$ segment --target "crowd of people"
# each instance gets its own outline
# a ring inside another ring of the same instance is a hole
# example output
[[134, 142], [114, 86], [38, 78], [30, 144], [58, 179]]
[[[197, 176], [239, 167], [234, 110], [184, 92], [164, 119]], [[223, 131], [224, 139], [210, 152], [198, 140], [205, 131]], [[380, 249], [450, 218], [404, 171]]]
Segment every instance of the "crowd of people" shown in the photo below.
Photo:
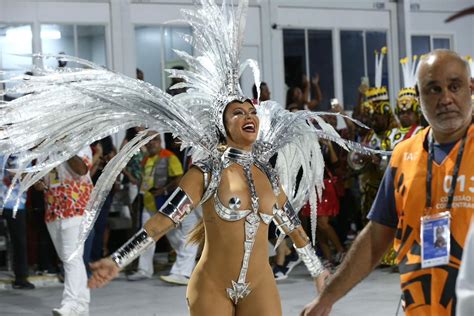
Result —
[[[176, 187], [183, 173], [189, 166], [189, 157], [174, 144], [175, 140], [167, 135], [169, 150], [164, 148], [158, 136], [132, 158], [104, 203], [93, 231], [86, 242], [83, 259], [72, 262], [65, 261], [72, 250], [86, 204], [93, 186], [105, 165], [114, 155], [116, 149], [110, 137], [94, 143], [77, 157], [58, 167], [43, 181], [30, 190], [29, 197], [23, 195], [15, 221], [12, 217], [12, 205], [6, 203], [2, 216], [7, 219], [14, 249], [14, 274], [13, 289], [33, 289], [34, 285], [27, 280], [28, 272], [26, 236], [28, 230], [26, 224], [27, 205], [31, 206], [30, 216], [44, 216], [49, 235], [39, 227], [39, 247], [35, 274], [66, 275], [64, 297], [58, 314], [65, 314], [65, 309], [87, 310], [89, 295], [86, 285], [86, 266], [116, 250], [108, 244], [109, 232], [107, 223], [115, 192], [122, 191], [127, 197], [124, 204], [123, 194], [117, 194], [115, 208], [120, 202], [127, 211], [120, 214], [130, 221], [130, 230], [123, 232], [129, 236], [139, 229], [164, 202]], [[343, 260], [356, 232], [362, 230], [369, 220], [367, 216], [371, 208], [387, 165], [386, 156], [349, 153], [329, 141], [321, 141], [325, 162], [324, 191], [318, 205], [317, 238], [318, 252], [326, 267], [334, 271]], [[362, 128], [342, 116], [326, 116], [326, 121], [334, 127], [342, 137], [359, 142], [374, 149], [393, 150], [398, 143], [415, 135], [423, 129], [420, 106], [413, 80], [406, 77], [407, 84], [400, 92], [394, 112], [390, 105], [386, 88], [380, 85], [372, 88], [363, 85], [359, 86], [360, 102], [353, 110], [353, 117], [368, 125], [370, 129]], [[199, 212], [195, 212], [176, 229], [169, 232], [167, 237], [176, 258], [169, 275], [159, 277], [165, 282], [186, 285], [193, 270], [198, 255], [198, 246], [187, 244], [187, 237], [199, 220]], [[315, 100], [309, 101], [308, 81], [304, 76], [301, 87], [289, 88], [287, 110], [294, 111], [305, 109], [317, 110], [322, 97], [318, 84], [319, 76], [315, 76], [312, 83], [316, 92]], [[285, 280], [292, 270], [301, 260], [291, 245], [285, 241], [277, 247], [275, 256], [271, 258], [275, 280]], [[154, 271], [153, 259], [155, 251], [153, 246], [140, 256], [136, 271], [129, 270], [128, 280], [134, 281], [153, 277]], [[14, 157], [4, 164], [3, 195], [7, 193], [9, 183], [13, 175], [6, 170], [13, 167]], [[310, 236], [310, 208], [308, 203], [299, 214], [303, 226]], [[396, 253], [393, 249], [385, 254], [379, 264], [394, 266]], [[259, 102], [268, 101], [271, 97], [268, 84], [261, 82]], [[344, 107], [334, 98], [331, 103], [331, 112], [346, 115]], [[121, 146], [134, 137], [140, 129], [134, 128], [128, 130]], [[270, 229], [269, 242], [275, 244], [275, 227]], [[47, 254], [55, 253], [51, 246], [51, 239], [59, 260], [51, 260]], [[257, 104], [257, 88], [253, 86], [253, 103]], [[137, 74], [143, 78], [143, 72], [137, 68]], [[408, 60], [402, 60], [404, 66]]]

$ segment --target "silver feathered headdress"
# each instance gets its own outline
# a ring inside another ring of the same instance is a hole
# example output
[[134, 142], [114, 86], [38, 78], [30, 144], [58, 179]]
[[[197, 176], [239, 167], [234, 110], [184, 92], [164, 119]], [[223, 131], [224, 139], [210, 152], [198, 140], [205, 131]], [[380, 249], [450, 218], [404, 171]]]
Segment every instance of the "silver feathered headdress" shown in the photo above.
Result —
[[248, 0], [240, 1], [236, 10], [224, 1], [221, 8], [217, 7], [213, 0], [201, 0], [201, 8], [194, 10], [181, 10], [186, 22], [192, 27], [193, 37], [185, 36], [186, 40], [198, 51], [199, 56], [195, 57], [181, 51], [174, 51], [188, 64], [189, 70], [168, 70], [172, 77], [185, 80], [177, 84], [171, 88], [187, 88], [188, 93], [185, 99], [194, 98], [204, 107], [208, 107], [209, 122], [217, 127], [222, 135], [227, 136], [223, 121], [223, 116], [226, 105], [233, 101], [245, 102], [248, 98], [243, 95], [239, 80], [243, 72], [248, 66], [252, 68], [256, 85], [259, 90], [260, 83], [260, 72], [256, 61], [250, 59], [241, 64], [240, 54], [243, 41], [248, 5]]

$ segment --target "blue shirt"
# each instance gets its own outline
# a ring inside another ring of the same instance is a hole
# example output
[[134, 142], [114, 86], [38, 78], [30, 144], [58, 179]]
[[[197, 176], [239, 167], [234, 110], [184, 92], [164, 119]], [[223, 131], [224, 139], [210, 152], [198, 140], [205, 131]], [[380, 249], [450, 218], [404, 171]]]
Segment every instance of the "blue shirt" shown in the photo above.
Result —
[[[389, 166], [386, 170], [374, 202], [367, 217], [370, 220], [375, 222], [392, 228], [396, 228], [398, 223], [398, 217], [396, 209], [394, 191], [395, 193], [394, 182], [394, 170]], [[434, 160], [438, 165], [442, 162], [458, 142], [446, 144], [434, 144]]]
[[[12, 193], [9, 198], [6, 202], [6, 204], [4, 200], [8, 191], [12, 178], [13, 180], [14, 175], [10, 173], [7, 169], [13, 169], [17, 167], [16, 158], [10, 156], [6, 162], [4, 157], [0, 155], [0, 168], [1, 172], [0, 191], [0, 206], [6, 209], [13, 209], [17, 201], [17, 198], [19, 194], [19, 186], [17, 182], [14, 187]], [[23, 209], [25, 208], [27, 193], [26, 195], [26, 191], [21, 197], [18, 209]]]

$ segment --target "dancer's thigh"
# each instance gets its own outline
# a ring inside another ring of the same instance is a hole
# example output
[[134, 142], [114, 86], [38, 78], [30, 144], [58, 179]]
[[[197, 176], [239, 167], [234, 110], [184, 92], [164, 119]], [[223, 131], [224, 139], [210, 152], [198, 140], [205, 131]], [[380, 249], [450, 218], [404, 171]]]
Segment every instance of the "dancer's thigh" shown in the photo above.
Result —
[[235, 316], [250, 316], [254, 315], [263, 316], [281, 316], [282, 314], [280, 296], [274, 280], [273, 277], [263, 281], [255, 288], [254, 288], [251, 293], [238, 304], [236, 308], [236, 312]]
[[198, 287], [189, 286], [187, 293], [187, 299], [189, 311], [191, 316], [234, 316], [234, 306], [226, 293], [225, 289], [217, 289], [211, 286], [202, 285]]

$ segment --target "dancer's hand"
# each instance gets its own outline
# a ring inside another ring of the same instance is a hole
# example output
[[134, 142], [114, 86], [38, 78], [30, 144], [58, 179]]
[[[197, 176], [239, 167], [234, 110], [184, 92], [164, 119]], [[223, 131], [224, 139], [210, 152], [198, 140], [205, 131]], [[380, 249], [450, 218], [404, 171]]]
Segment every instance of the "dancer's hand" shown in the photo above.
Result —
[[303, 310], [300, 314], [300, 316], [328, 316], [330, 313], [332, 306], [332, 304], [324, 304], [320, 301], [318, 297], [309, 304], [305, 306]]
[[[332, 305], [324, 306], [321, 304], [318, 297], [309, 304], [305, 306], [303, 310], [299, 316], [325, 316], [329, 315]], [[328, 283], [331, 274], [328, 270], [324, 270], [315, 280], [316, 287], [319, 294], [321, 294], [324, 289]]]
[[88, 281], [88, 288], [99, 288], [104, 286], [110, 282], [113, 278], [117, 277], [120, 271], [119, 267], [116, 264], [109, 256], [100, 260], [96, 262], [90, 264], [90, 267], [93, 274]]

